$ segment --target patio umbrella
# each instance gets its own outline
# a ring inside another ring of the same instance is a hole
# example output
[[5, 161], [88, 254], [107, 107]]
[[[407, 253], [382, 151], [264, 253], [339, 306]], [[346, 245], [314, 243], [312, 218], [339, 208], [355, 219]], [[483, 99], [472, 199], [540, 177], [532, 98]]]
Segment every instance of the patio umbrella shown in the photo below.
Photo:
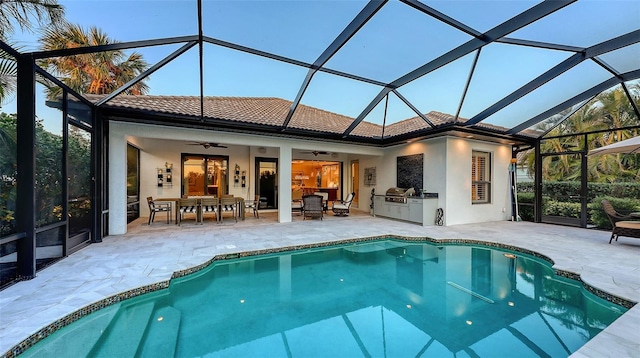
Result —
[[598, 148], [590, 150], [587, 155], [613, 154], [618, 153], [629, 153], [627, 154], [636, 153], [640, 153], [640, 135], [632, 138]]

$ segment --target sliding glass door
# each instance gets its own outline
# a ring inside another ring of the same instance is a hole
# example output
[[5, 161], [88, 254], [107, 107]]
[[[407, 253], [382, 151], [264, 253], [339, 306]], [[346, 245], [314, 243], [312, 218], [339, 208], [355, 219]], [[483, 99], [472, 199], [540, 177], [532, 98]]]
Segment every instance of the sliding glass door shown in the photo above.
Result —
[[213, 156], [199, 155], [183, 154], [182, 159], [182, 195], [193, 196], [213, 195], [219, 197], [228, 193], [228, 157], [222, 156]]

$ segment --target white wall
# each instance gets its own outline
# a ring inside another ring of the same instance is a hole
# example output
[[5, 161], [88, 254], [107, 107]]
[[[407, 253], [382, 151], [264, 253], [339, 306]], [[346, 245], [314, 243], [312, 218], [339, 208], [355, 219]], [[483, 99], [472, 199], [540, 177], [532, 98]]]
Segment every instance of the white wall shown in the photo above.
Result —
[[[140, 179], [141, 217], [150, 215], [145, 197], [181, 197], [181, 153], [218, 155], [229, 156], [229, 171], [234, 170], [236, 163], [247, 172], [247, 187], [235, 186], [230, 176], [229, 191], [233, 195], [253, 199], [255, 184], [255, 171], [253, 166], [256, 157], [279, 158], [280, 187], [290, 185], [292, 150], [329, 150], [339, 153], [338, 157], [319, 158], [309, 154], [297, 154], [294, 159], [328, 159], [337, 161], [346, 161], [348, 157], [345, 153], [372, 155], [382, 155], [382, 150], [374, 147], [316, 141], [219, 132], [214, 131], [117, 122], [111, 122], [109, 130], [110, 141], [109, 158], [110, 162], [109, 183], [109, 210], [109, 234], [126, 234], [126, 146], [128, 142], [140, 149]], [[157, 187], [157, 168], [164, 168], [165, 162], [173, 163], [173, 186]], [[290, 204], [290, 191], [280, 190], [278, 199], [282, 209], [278, 219], [282, 222], [291, 221], [291, 212], [284, 207]], [[222, 142], [227, 148], [212, 148], [206, 149], [201, 146], [185, 144], [189, 142]], [[347, 188], [349, 178], [345, 175], [342, 188]], [[264, 148], [263, 154], [260, 148]]]
[[[449, 225], [510, 219], [510, 206], [508, 170], [511, 155], [510, 146], [483, 142], [454, 137], [441, 137], [397, 146], [385, 149], [383, 157], [352, 156], [351, 159], [359, 159], [360, 163], [361, 190], [360, 207], [364, 210], [369, 210], [371, 187], [364, 187], [364, 168], [377, 167], [377, 182], [375, 188], [377, 195], [384, 195], [388, 188], [397, 186], [397, 156], [403, 156], [424, 153], [424, 163], [423, 186], [430, 192], [439, 193], [438, 207], [444, 209], [444, 224]], [[471, 204], [471, 156], [473, 149], [492, 153], [492, 195], [490, 204]]]
[[[510, 146], [458, 138], [448, 137], [447, 142], [447, 155], [446, 168], [447, 188], [445, 200], [445, 221], [446, 225], [505, 220], [510, 217], [509, 177], [508, 170], [511, 157]], [[491, 175], [492, 179], [491, 190], [491, 203], [485, 204], [471, 204], [471, 159], [473, 150], [477, 150], [491, 153]]]
[[[329, 160], [342, 161], [344, 167], [342, 189], [343, 198], [350, 190], [350, 160], [359, 160], [360, 194], [359, 208], [354, 210], [368, 211], [371, 203], [370, 190], [375, 187], [376, 194], [383, 195], [388, 188], [397, 186], [397, 157], [424, 153], [424, 189], [439, 194], [438, 207], [443, 208], [445, 225], [492, 221], [509, 219], [510, 211], [509, 182], [508, 171], [511, 155], [510, 146], [453, 137], [434, 138], [383, 149], [367, 146], [229, 133], [118, 122], [112, 122], [110, 126], [110, 138], [109, 149], [110, 161], [109, 184], [110, 234], [121, 234], [126, 232], [126, 142], [131, 143], [141, 150], [141, 181], [140, 185], [141, 207], [141, 216], [148, 216], [148, 207], [144, 204], [146, 197], [179, 197], [181, 193], [181, 153], [225, 155], [229, 157], [229, 171], [233, 170], [236, 163], [247, 172], [247, 185], [244, 189], [230, 181], [229, 190], [232, 195], [253, 199], [255, 184], [255, 157], [279, 158], [280, 188], [290, 185], [291, 159], [318, 160], [313, 154], [298, 154], [297, 150], [323, 150], [340, 153]], [[491, 153], [492, 187], [490, 204], [471, 204], [471, 156], [473, 149]], [[166, 161], [173, 164], [174, 184], [170, 187], [157, 187], [157, 168], [163, 168]], [[286, 209], [290, 202], [290, 191], [279, 190], [280, 211], [279, 222], [291, 221], [291, 211]], [[364, 168], [377, 167], [377, 184], [373, 187], [364, 187]], [[186, 142], [222, 142], [229, 148], [206, 149], [196, 145], [187, 145]]]

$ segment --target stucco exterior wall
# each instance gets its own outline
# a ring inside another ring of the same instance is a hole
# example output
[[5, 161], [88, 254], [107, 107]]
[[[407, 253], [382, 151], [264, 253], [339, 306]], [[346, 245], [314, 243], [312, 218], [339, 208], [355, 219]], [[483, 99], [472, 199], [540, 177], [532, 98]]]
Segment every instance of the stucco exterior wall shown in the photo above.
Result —
[[[255, 189], [255, 172], [254, 165], [256, 157], [279, 158], [279, 188], [288, 188], [290, 184], [292, 159], [319, 160], [335, 160], [343, 163], [343, 173], [341, 186], [343, 199], [352, 190], [350, 164], [352, 160], [359, 160], [359, 206], [352, 209], [368, 212], [371, 204], [370, 191], [375, 188], [376, 194], [384, 194], [388, 188], [397, 186], [397, 157], [423, 153], [424, 157], [423, 185], [426, 190], [439, 194], [438, 206], [444, 210], [444, 225], [450, 225], [500, 220], [508, 220], [510, 216], [510, 202], [508, 169], [511, 155], [510, 146], [454, 137], [441, 137], [385, 148], [316, 141], [228, 133], [117, 122], [110, 124], [109, 219], [110, 234], [126, 233], [126, 144], [130, 143], [140, 149], [140, 180], [141, 217], [148, 217], [147, 197], [179, 197], [181, 193], [181, 153], [227, 155], [230, 172], [237, 163], [247, 174], [247, 185], [244, 189], [229, 182], [229, 193], [252, 200]], [[492, 179], [491, 204], [471, 204], [471, 157], [473, 149], [491, 153], [491, 169]], [[279, 190], [279, 208], [278, 221], [283, 222], [291, 221], [290, 190]], [[173, 164], [173, 186], [157, 187], [157, 168], [163, 168], [166, 162]], [[376, 166], [376, 186], [364, 186], [364, 169]], [[206, 149], [197, 145], [188, 145], [187, 142], [222, 142], [229, 148]], [[296, 153], [297, 150], [311, 151], [316, 150], [331, 151], [337, 155], [320, 158], [308, 153]]]
[[[503, 220], [507, 220], [510, 216], [510, 204], [508, 168], [511, 156], [510, 146], [506, 145], [501, 145], [459, 138], [447, 138], [446, 180], [447, 186], [445, 201], [445, 219], [446, 225]], [[491, 153], [491, 202], [486, 204], [471, 204], [471, 159], [473, 150], [483, 151]]]
[[[253, 200], [255, 190], [254, 165], [256, 157], [279, 158], [279, 188], [290, 187], [291, 159], [317, 160], [322, 159], [340, 161], [344, 163], [343, 187], [343, 197], [348, 190], [350, 173], [347, 154], [356, 155], [382, 156], [382, 149], [372, 147], [308, 140], [303, 140], [230, 133], [119, 122], [111, 122], [109, 132], [109, 211], [109, 234], [126, 234], [126, 145], [129, 143], [140, 149], [140, 215], [148, 218], [149, 212], [146, 202], [146, 197], [179, 197], [181, 193], [181, 153], [219, 155], [229, 156], [229, 167], [232, 171], [237, 163], [247, 174], [247, 185], [244, 189], [229, 182], [229, 194]], [[287, 190], [279, 190], [279, 222], [291, 222], [290, 199], [291, 193]], [[157, 168], [163, 168], [166, 162], [173, 164], [173, 186], [157, 187]], [[292, 155], [292, 149], [307, 151], [328, 150], [337, 153], [337, 156], [319, 158], [310, 153]], [[227, 148], [206, 149], [197, 145], [188, 145], [189, 142], [222, 142]]]

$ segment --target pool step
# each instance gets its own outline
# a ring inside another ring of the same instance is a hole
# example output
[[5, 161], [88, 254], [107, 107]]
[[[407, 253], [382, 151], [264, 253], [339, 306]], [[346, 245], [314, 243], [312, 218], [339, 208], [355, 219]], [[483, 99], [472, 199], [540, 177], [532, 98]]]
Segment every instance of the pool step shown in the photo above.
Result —
[[181, 312], [173, 307], [168, 306], [157, 309], [151, 320], [147, 329], [147, 333], [142, 346], [138, 351], [138, 356], [143, 357], [152, 357], [156, 358], [165, 357], [174, 357], [178, 338], [181, 318]]
[[67, 326], [56, 332], [46, 340], [25, 351], [20, 357], [84, 357], [89, 356], [92, 349], [100, 339], [103, 333], [110, 325], [118, 311], [120, 304], [116, 304], [87, 316], [83, 318], [84, 324]]
[[153, 313], [155, 305], [153, 301], [139, 303], [128, 307], [123, 307], [120, 313], [110, 327], [106, 335], [94, 348], [89, 355], [93, 357], [104, 357], [108, 358], [119, 357], [133, 357], [136, 353], [144, 335], [148, 323]]

